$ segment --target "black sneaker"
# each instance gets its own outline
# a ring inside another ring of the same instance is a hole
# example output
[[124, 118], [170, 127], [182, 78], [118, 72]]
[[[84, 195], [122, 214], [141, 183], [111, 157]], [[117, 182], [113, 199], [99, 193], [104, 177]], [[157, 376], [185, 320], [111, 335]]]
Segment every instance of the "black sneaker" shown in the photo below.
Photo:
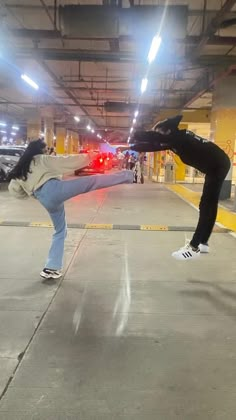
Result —
[[62, 276], [62, 272], [60, 270], [56, 270], [45, 268], [44, 268], [42, 272], [40, 274], [41, 277], [47, 279], [58, 279]]

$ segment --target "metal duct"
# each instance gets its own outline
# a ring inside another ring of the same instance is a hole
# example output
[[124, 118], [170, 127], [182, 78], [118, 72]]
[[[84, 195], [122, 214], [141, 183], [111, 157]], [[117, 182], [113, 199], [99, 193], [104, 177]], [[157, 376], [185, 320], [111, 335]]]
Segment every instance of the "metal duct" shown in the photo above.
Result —
[[[124, 36], [141, 37], [145, 37], [149, 34], [153, 35], [158, 32], [163, 14], [164, 10], [163, 6], [136, 6], [129, 8], [122, 8], [114, 6], [102, 6], [90, 5], [86, 6], [80, 5], [69, 5], [59, 7], [60, 28], [63, 36], [67, 37], [90, 38], [98, 38], [102, 39], [113, 38], [118, 38]], [[162, 36], [168, 35], [168, 37], [182, 38], [186, 37], [187, 15], [188, 10], [187, 6], [168, 6], [162, 32]]]
[[[111, 113], [132, 113], [136, 110], [137, 106], [137, 103], [130, 103], [118, 101], [108, 101], [104, 103], [104, 108], [106, 112]], [[149, 112], [153, 110], [153, 106], [151, 105], [146, 104], [145, 106], [143, 103], [142, 107], [142, 111], [144, 111]]]

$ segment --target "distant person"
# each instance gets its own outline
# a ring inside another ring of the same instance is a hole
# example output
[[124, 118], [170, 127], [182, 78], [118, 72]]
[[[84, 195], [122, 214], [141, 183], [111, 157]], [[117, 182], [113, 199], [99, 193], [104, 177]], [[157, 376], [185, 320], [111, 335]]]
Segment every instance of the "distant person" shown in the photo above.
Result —
[[118, 168], [120, 171], [123, 167], [124, 158], [124, 154], [119, 150], [117, 154], [118, 164]]
[[133, 170], [135, 166], [136, 160], [135, 154], [133, 153], [132, 153], [129, 158], [129, 167], [127, 169]]
[[55, 230], [49, 254], [44, 268], [40, 274], [42, 278], [51, 279], [56, 279], [62, 276], [62, 268], [64, 249], [64, 243], [67, 231], [64, 206], [64, 201], [80, 194], [95, 190], [120, 184], [133, 182], [133, 172], [129, 171], [123, 171], [108, 175], [89, 176], [65, 181], [61, 180], [62, 175], [87, 166], [93, 158], [93, 154], [85, 154], [71, 155], [66, 157], [46, 155], [47, 147], [43, 140], [39, 139], [31, 142], [17, 164], [9, 174], [9, 190], [11, 194], [18, 198], [25, 198], [32, 195], [43, 205], [48, 212], [52, 220]]
[[184, 163], [196, 169], [205, 174], [205, 181], [202, 195], [199, 207], [200, 208], [198, 225], [190, 242], [171, 255], [178, 260], [191, 260], [200, 256], [200, 252], [205, 253], [209, 253], [209, 246], [208, 242], [216, 220], [219, 197], [223, 182], [230, 168], [230, 160], [227, 154], [219, 147], [215, 144], [187, 130], [179, 130], [178, 126], [183, 116], [176, 116], [157, 123], [153, 131], [136, 132], [133, 137], [134, 145], [130, 148], [135, 151], [144, 152], [170, 150], [179, 156]]
[[56, 156], [56, 153], [54, 147], [50, 147], [52, 148], [49, 148], [49, 153], [48, 154], [52, 156]]

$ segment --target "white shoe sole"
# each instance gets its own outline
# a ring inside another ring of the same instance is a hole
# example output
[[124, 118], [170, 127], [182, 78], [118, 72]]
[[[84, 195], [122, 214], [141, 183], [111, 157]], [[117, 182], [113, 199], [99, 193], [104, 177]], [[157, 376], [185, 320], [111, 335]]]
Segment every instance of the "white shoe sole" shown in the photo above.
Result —
[[201, 255], [202, 254], [209, 254], [210, 252], [209, 246], [204, 245], [200, 244], [199, 247]]
[[62, 273], [58, 274], [60, 275], [56, 274], [52, 274], [54, 273], [48, 274], [44, 272], [41, 272], [40, 275], [42, 278], [47, 279], [58, 279], [62, 277]]

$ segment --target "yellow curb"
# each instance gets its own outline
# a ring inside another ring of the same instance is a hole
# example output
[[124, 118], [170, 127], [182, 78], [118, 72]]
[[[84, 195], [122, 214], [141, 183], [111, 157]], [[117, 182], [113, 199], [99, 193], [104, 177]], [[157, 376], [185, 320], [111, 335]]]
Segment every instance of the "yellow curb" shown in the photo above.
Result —
[[157, 231], [168, 231], [168, 226], [162, 225], [140, 225], [140, 230], [144, 230]]
[[[190, 190], [186, 187], [181, 185], [169, 185], [167, 188], [175, 193], [188, 202], [192, 204], [197, 207], [199, 206], [200, 196], [201, 198], [201, 193], [195, 192]], [[219, 207], [218, 209], [217, 218], [217, 222], [221, 224], [232, 231], [236, 232], [236, 214], [232, 212], [229, 210]]]
[[53, 227], [53, 224], [49, 222], [31, 222], [29, 225], [29, 227], [44, 227], [49, 228]]
[[113, 229], [113, 224], [85, 224], [85, 229], [105, 229], [109, 230]]

